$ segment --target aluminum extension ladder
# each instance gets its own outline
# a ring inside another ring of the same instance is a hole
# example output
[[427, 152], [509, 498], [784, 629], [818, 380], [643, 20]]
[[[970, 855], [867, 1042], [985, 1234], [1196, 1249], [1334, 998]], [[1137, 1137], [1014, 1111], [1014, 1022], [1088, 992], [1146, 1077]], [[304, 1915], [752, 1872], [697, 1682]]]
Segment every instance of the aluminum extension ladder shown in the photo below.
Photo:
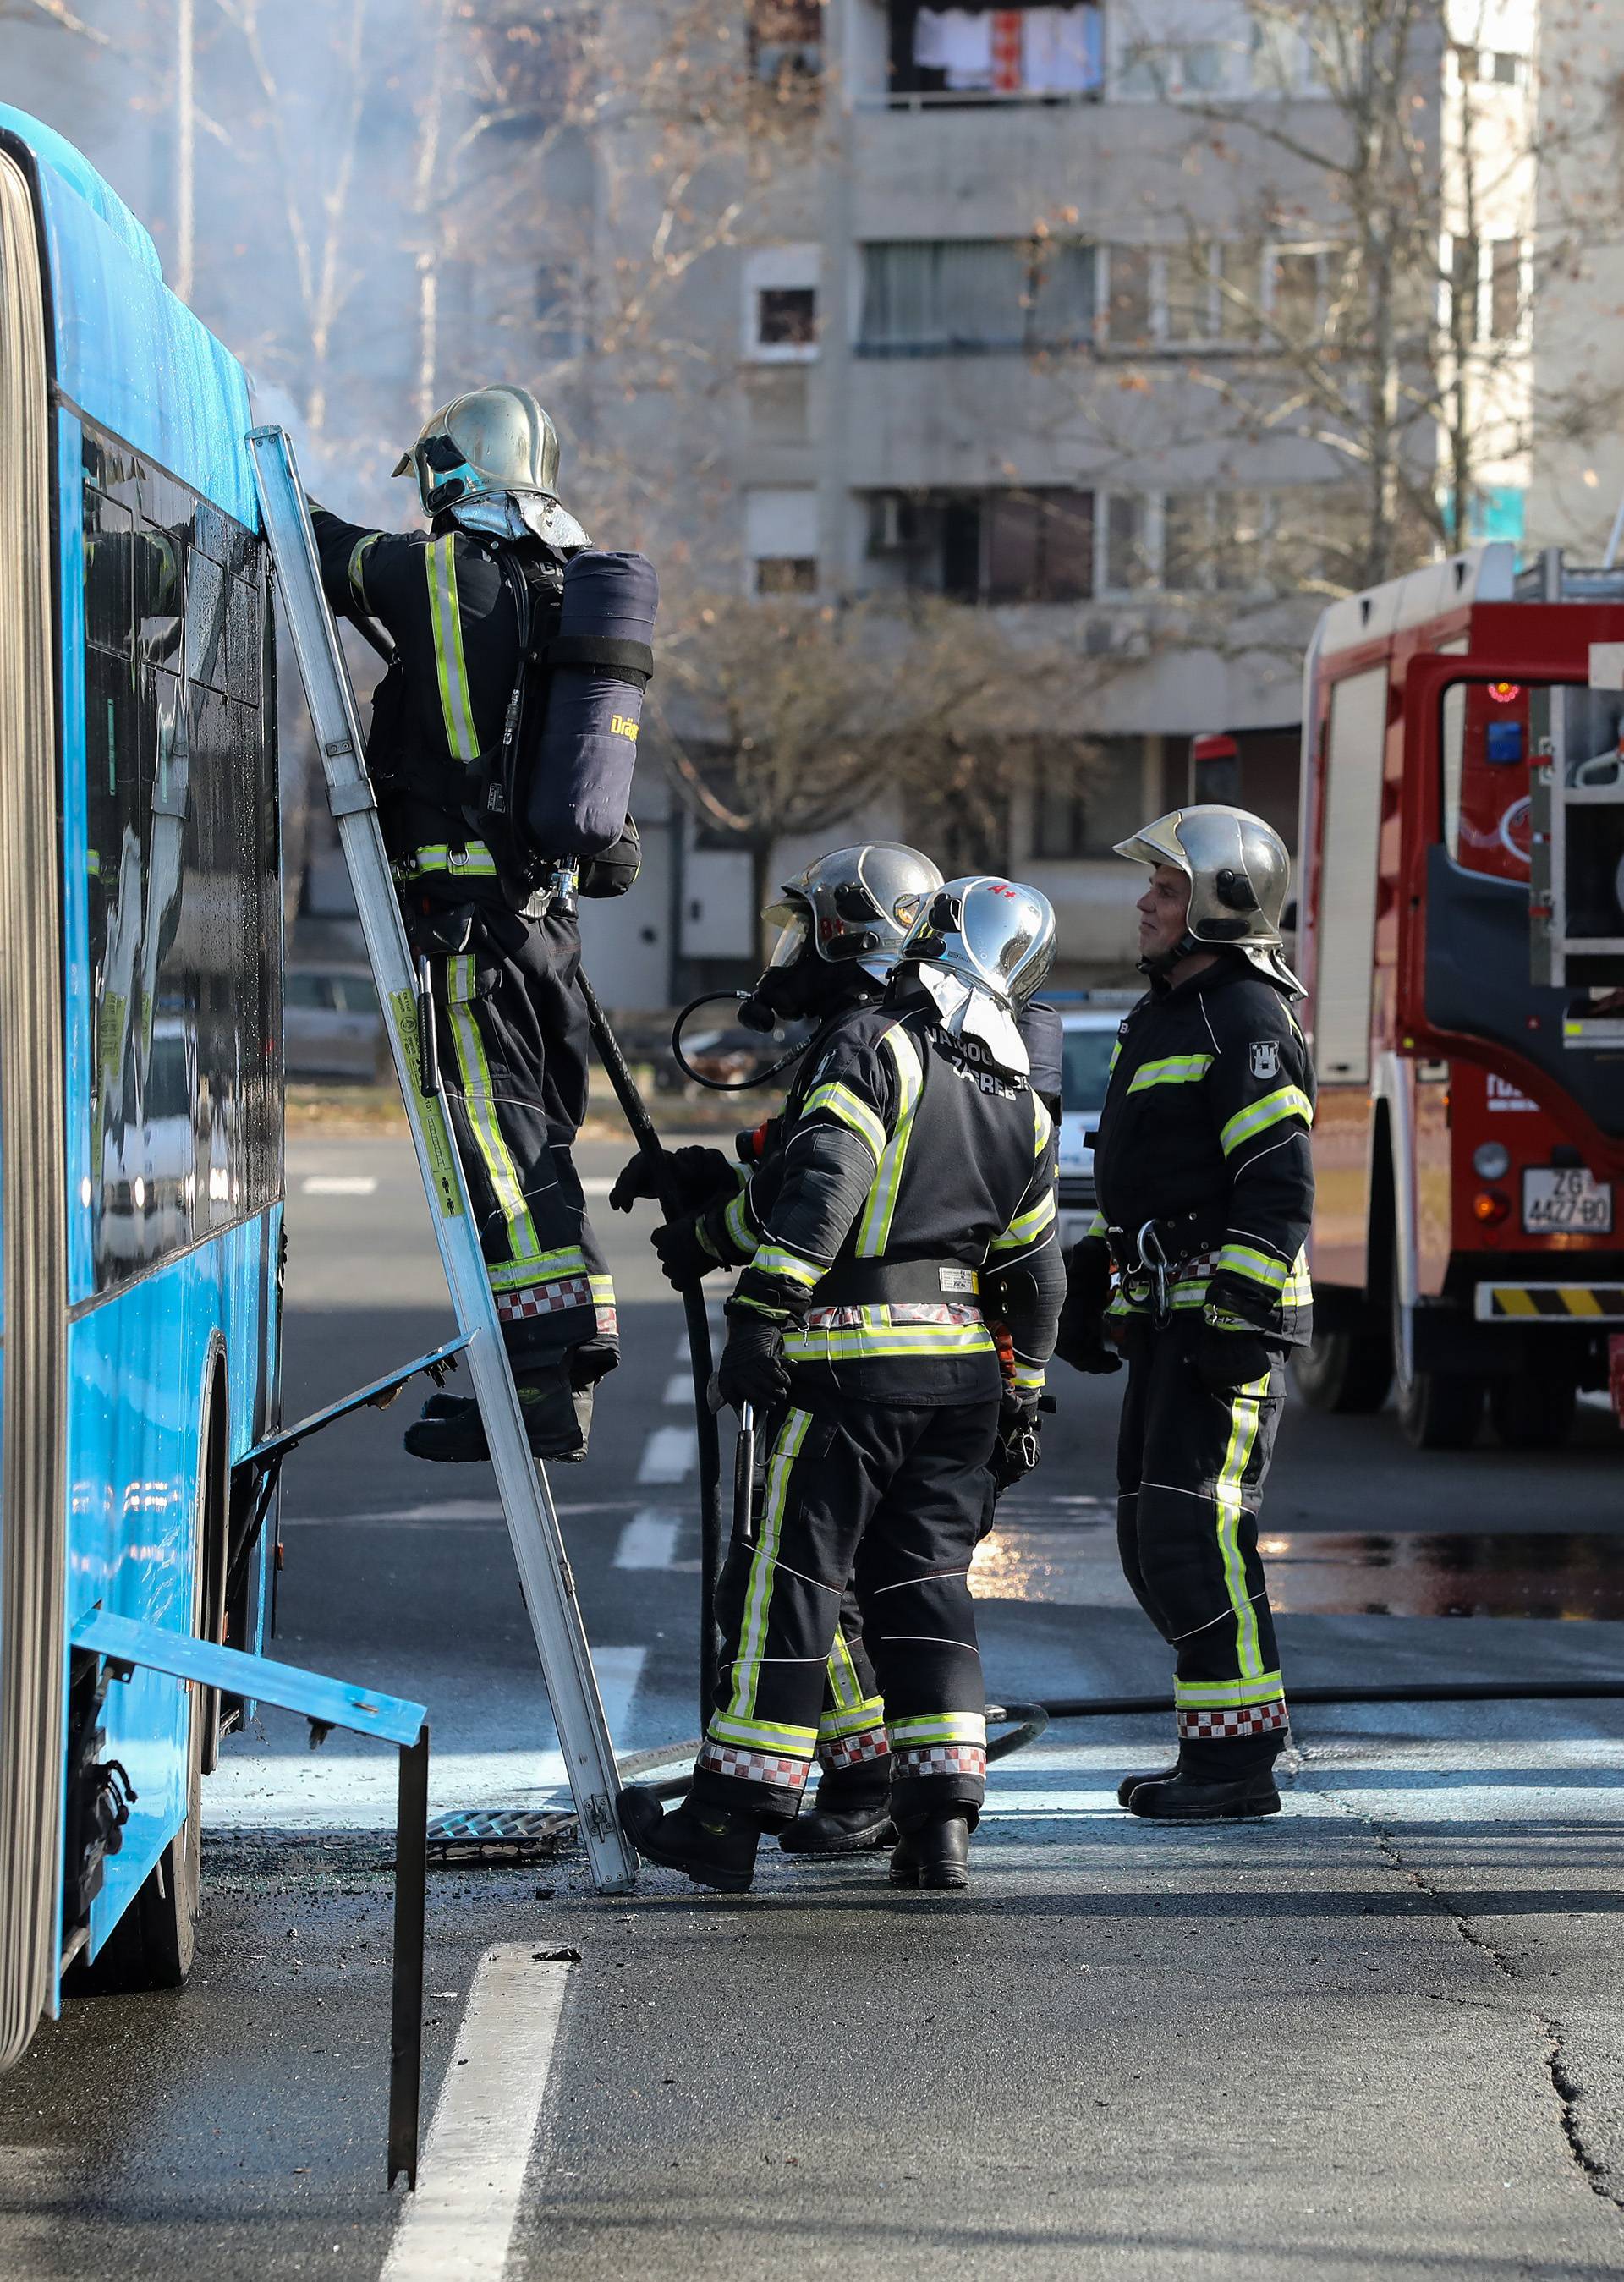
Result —
[[325, 773], [329, 801], [346, 857], [444, 1269], [466, 1353], [594, 1882], [601, 1892], [624, 1891], [635, 1882], [636, 1858], [619, 1829], [615, 1807], [620, 1780], [546, 1472], [531, 1455], [433, 1053], [421, 1052], [417, 988], [371, 788], [365, 771], [355, 701], [336, 628], [322, 591], [315, 539], [289, 437], [272, 425], [248, 433], [264, 523]]

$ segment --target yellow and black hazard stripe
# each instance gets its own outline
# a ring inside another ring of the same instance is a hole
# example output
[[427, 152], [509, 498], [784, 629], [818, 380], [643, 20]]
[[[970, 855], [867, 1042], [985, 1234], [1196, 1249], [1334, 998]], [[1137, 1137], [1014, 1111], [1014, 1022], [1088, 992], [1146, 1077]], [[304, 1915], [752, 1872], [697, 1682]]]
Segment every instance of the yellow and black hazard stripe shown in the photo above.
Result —
[[1591, 1322], [1624, 1321], [1624, 1282], [1609, 1285], [1525, 1284], [1486, 1284], [1477, 1286], [1476, 1315], [1479, 1321], [1572, 1320]]

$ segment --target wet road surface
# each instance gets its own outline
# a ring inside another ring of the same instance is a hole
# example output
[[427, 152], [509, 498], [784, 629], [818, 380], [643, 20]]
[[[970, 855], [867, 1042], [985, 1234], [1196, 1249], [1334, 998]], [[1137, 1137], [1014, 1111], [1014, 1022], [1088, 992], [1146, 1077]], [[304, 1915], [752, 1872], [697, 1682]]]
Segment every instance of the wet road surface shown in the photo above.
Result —
[[[436, 1873], [431, 1882], [425, 2116], [476, 2102], [486, 2131], [431, 2138], [417, 2210], [382, 2188], [393, 1756], [270, 1716], [230, 1743], [206, 1795], [205, 1905], [194, 1983], [178, 1994], [70, 2004], [0, 2089], [0, 2272], [9, 2277], [412, 2275], [911, 2275], [943, 2256], [994, 2276], [1589, 2276], [1624, 2267], [1624, 2042], [1615, 1996], [1624, 1957], [1624, 1705], [1559, 1704], [1313, 1710], [1299, 1717], [1286, 1811], [1274, 1823], [1200, 1833], [1150, 1830], [1116, 1812], [1117, 1776], [1162, 1761], [1166, 1723], [1150, 1719], [1061, 1726], [995, 1771], [971, 1896], [922, 1902], [888, 1891], [882, 1857], [811, 1868], [770, 1851], [750, 1897], [722, 1900], [656, 1871], [622, 1901], [593, 1898], [578, 1864]], [[1263, 1520], [1288, 1683], [1620, 1674], [1621, 1445], [1595, 1409], [1557, 1456], [1409, 1453], [1394, 1421], [1288, 1417]], [[344, 1425], [288, 1470], [278, 1654], [430, 1703], [436, 1807], [542, 1804], [561, 1773], [488, 1471], [414, 1466], [398, 1450], [408, 1402]], [[553, 1476], [618, 1745], [626, 1750], [694, 1734], [697, 1536], [679, 1309], [649, 1271], [639, 1220], [613, 1222], [627, 1362], [604, 1393], [589, 1464]], [[1064, 1376], [1045, 1460], [977, 1563], [990, 1692], [1006, 1698], [1162, 1691], [1167, 1665], [1115, 1572], [1108, 1504], [1115, 1384]], [[449, 1327], [408, 1160], [399, 1145], [301, 1142], [290, 1154], [289, 1416], [434, 1343]], [[602, 1181], [618, 1153], [587, 1152], [583, 1168]]]

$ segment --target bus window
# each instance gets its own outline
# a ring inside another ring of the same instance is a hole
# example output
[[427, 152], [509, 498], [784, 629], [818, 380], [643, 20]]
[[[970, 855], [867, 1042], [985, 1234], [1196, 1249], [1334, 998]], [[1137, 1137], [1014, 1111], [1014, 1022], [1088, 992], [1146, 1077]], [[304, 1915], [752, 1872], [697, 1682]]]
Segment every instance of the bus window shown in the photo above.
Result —
[[274, 760], [260, 705], [268, 616], [257, 541], [176, 481], [86, 429], [87, 793], [90, 831], [90, 966], [95, 1000], [90, 1081], [93, 1245], [97, 1289], [106, 1289], [214, 1230], [267, 1207], [279, 1192], [280, 910]]

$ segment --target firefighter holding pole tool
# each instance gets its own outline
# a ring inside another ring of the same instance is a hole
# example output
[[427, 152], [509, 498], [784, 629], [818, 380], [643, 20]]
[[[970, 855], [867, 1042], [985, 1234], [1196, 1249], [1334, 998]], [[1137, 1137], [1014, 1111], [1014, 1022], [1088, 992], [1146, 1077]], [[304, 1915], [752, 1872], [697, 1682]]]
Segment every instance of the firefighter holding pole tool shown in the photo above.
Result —
[[[928, 1889], [962, 1888], [985, 1782], [985, 1702], [967, 1575], [996, 1452], [1035, 1418], [1061, 1298], [1052, 1120], [1031, 1088], [1013, 1007], [1053, 958], [1053, 917], [1044, 897], [1006, 881], [981, 877], [934, 890], [913, 921], [882, 1001], [857, 1005], [824, 1028], [794, 1088], [771, 1174], [688, 1230], [657, 1237], [668, 1275], [686, 1282], [719, 1260], [746, 1262], [727, 1306], [729, 1335], [718, 1372], [722, 1399], [760, 1417], [766, 1489], [753, 1541], [732, 1547], [721, 1589], [722, 1683], [685, 1803], [666, 1817], [651, 1792], [622, 1792], [622, 1828], [647, 1858], [727, 1891], [748, 1889], [761, 1835], [793, 1820], [822, 1736], [825, 1679], [846, 1583], [854, 1575], [883, 1702], [861, 1706], [850, 1735], [890, 1770], [894, 1883]], [[800, 876], [771, 916], [782, 923], [773, 966], [818, 1004], [818, 968], [862, 957], [881, 914], [877, 863], [843, 879], [833, 858]], [[988, 1316], [1010, 1327], [1016, 1382], [1006, 1388]]]
[[[618, 1359], [613, 1285], [590, 1226], [571, 1153], [587, 1104], [588, 1018], [580, 982], [576, 898], [626, 893], [639, 867], [629, 798], [658, 586], [644, 557], [599, 552], [557, 498], [558, 441], [550, 418], [527, 390], [498, 384], [462, 395], [431, 420], [394, 471], [415, 476], [430, 530], [393, 535], [311, 508], [324, 589], [334, 613], [386, 628], [393, 655], [375, 697], [367, 758], [410, 945], [424, 985], [421, 1042], [427, 1068], [437, 1059], [532, 1455], [571, 1462], [585, 1457], [594, 1386]], [[405, 1436], [413, 1455], [449, 1463], [484, 1460], [488, 1450], [478, 1402], [437, 1394]]]
[[1073, 1255], [1056, 1354], [1082, 1372], [1130, 1370], [1118, 1444], [1118, 1537], [1125, 1574], [1139, 1603], [1176, 1653], [1177, 1766], [1123, 1781], [1118, 1798], [1136, 1816], [1177, 1823], [1259, 1818], [1280, 1808], [1272, 1773], [1288, 1724], [1273, 1623], [1257, 1547], [1257, 1513], [1283, 1403], [1285, 1357], [1311, 1334], [1311, 1294], [1304, 1250], [1315, 1195], [1309, 1138], [1316, 1085], [1307, 1045], [1291, 1009], [1302, 990], [1283, 960], [1280, 925], [1290, 869], [1284, 842], [1262, 819], [1231, 806], [1204, 805], [1170, 812], [1118, 846], [1116, 853], [1151, 868], [1139, 911], [1140, 966], [1152, 987], [1123, 1022], [1093, 1154], [1100, 1211]]

